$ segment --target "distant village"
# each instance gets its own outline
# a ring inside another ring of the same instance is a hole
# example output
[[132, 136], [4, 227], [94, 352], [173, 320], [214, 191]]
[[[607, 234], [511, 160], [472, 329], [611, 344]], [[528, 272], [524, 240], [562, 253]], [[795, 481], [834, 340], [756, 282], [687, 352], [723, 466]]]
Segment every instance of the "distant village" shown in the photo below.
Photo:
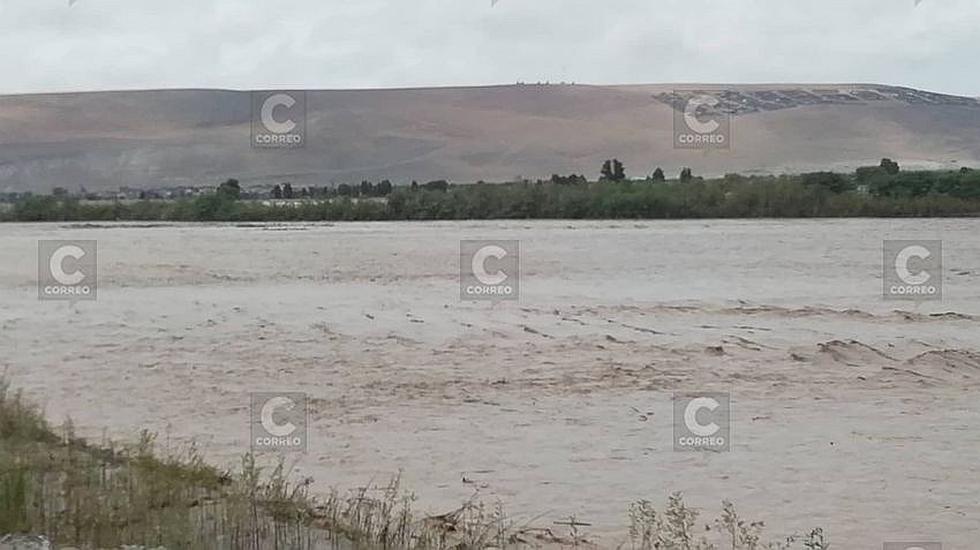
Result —
[[[246, 189], [240, 186], [238, 180], [230, 179], [220, 185], [182, 186], [151, 188], [141, 189], [122, 185], [116, 190], [90, 191], [82, 187], [73, 191], [63, 187], [56, 187], [49, 193], [19, 192], [0, 192], [0, 203], [13, 203], [38, 195], [45, 195], [91, 202], [105, 202], [190, 199], [214, 193], [218, 189], [226, 186], [235, 190], [236, 197], [245, 200], [283, 200], [317, 198], [350, 197], [385, 197], [393, 191], [394, 185], [386, 179], [376, 183], [365, 181], [355, 185], [343, 183], [331, 186], [313, 186], [294, 189], [291, 183], [285, 182], [271, 186], [254, 186]], [[420, 184], [413, 180], [410, 187], [434, 190], [445, 190], [450, 185], [445, 180], [438, 180]]]
[[[138, 189], [126, 186], [122, 186], [115, 190], [88, 191], [83, 187], [73, 191], [58, 186], [52, 190], [50, 195], [81, 200], [94, 201], [144, 200], [157, 199], [170, 199], [191, 198], [214, 192], [215, 188], [212, 184], [211, 186], [187, 186], [144, 189]], [[40, 194], [41, 193], [27, 192], [12, 192], [0, 193], [0, 202], [14, 202]]]

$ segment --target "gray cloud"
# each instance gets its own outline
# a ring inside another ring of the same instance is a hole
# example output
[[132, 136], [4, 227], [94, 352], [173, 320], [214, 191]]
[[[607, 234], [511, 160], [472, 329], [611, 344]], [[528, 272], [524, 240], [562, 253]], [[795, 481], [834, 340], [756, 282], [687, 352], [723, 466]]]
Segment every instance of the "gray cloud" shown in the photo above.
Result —
[[874, 81], [969, 95], [980, 95], [980, 76], [970, 69], [980, 52], [980, 11], [973, 0], [945, 0], [941, 2], [901, 2], [894, 0], [496, 0], [299, 0], [249, 3], [238, 0], [158, 0], [146, 3], [129, 0], [9, 0], [0, 4], [0, 72], [0, 93], [176, 87], [271, 88], [339, 88], [484, 84], [520, 81], [573, 81], [587, 83], [707, 82], [801, 82]]

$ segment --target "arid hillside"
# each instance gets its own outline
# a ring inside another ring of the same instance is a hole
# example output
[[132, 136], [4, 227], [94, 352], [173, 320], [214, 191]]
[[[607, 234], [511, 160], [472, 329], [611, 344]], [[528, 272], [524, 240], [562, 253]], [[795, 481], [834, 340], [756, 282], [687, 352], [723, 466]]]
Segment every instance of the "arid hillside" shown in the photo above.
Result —
[[[296, 185], [316, 185], [387, 178], [396, 183], [442, 179], [458, 182], [547, 178], [553, 173], [582, 173], [595, 178], [602, 160], [614, 157], [624, 160], [628, 176], [641, 177], [661, 165], [670, 176], [688, 165], [698, 174], [795, 172], [830, 168], [843, 170], [891, 156], [905, 166], [934, 167], [980, 164], [980, 104], [977, 100], [880, 85], [720, 85], [676, 84], [640, 86], [528, 85], [462, 88], [332, 91], [305, 91], [305, 147], [293, 149], [252, 148], [253, 102], [250, 92], [211, 90], [134, 91], [39, 95], [0, 96], [0, 191], [46, 191], [56, 186], [97, 190], [128, 186], [138, 188], [207, 184], [234, 176], [247, 187], [289, 181]], [[674, 113], [693, 94], [707, 93], [719, 101], [715, 108], [733, 114], [730, 150], [688, 150], [674, 148]]]

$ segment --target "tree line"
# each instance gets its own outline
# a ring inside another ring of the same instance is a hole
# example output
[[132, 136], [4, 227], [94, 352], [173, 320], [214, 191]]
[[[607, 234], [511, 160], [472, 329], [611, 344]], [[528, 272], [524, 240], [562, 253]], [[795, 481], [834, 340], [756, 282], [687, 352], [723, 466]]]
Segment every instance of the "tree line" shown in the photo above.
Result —
[[[241, 200], [241, 184], [234, 179], [221, 183], [213, 193], [189, 199], [91, 203], [60, 195], [32, 196], [19, 201], [0, 214], [0, 221], [100, 221], [123, 220], [160, 221], [333, 221], [501, 219], [598, 219], [623, 218], [672, 219], [695, 218], [969, 216], [980, 214], [980, 172], [968, 168], [952, 171], [904, 171], [893, 161], [884, 158], [879, 166], [861, 167], [853, 173], [821, 172], [775, 176], [746, 176], [734, 174], [706, 180], [685, 167], [675, 179], [667, 180], [660, 168], [642, 179], [629, 179], [621, 162], [612, 158], [603, 164], [598, 180], [590, 181], [583, 175], [553, 175], [550, 179], [496, 184], [451, 184], [444, 180], [395, 187], [385, 180], [378, 184], [330, 188], [330, 192], [309, 190], [296, 201]], [[281, 185], [270, 193], [271, 198], [297, 198], [291, 186]]]

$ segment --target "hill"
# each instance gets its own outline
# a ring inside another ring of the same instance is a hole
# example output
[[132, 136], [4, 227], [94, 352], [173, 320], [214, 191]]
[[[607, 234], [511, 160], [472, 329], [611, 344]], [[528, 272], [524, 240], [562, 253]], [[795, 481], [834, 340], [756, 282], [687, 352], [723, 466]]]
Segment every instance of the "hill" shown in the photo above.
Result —
[[[689, 165], [697, 174], [718, 175], [728, 172], [758, 174], [833, 169], [846, 170], [890, 156], [906, 166], [928, 168], [980, 164], [980, 101], [892, 86], [849, 84], [704, 85], [675, 84], [638, 86], [528, 85], [459, 88], [305, 91], [305, 147], [293, 149], [265, 149], [252, 147], [253, 101], [250, 92], [218, 90], [160, 90], [0, 96], [0, 191], [46, 191], [56, 186], [97, 190], [128, 186], [138, 188], [208, 184], [234, 176], [247, 187], [287, 181], [303, 186], [388, 178], [397, 183], [443, 178], [457, 182], [547, 178], [553, 173], [582, 173], [595, 178], [602, 161], [613, 156], [623, 160], [630, 176], [643, 176], [661, 165], [670, 175]], [[687, 150], [674, 148], [674, 113], [694, 91], [716, 98], [716, 109], [734, 115], [730, 150]]]

